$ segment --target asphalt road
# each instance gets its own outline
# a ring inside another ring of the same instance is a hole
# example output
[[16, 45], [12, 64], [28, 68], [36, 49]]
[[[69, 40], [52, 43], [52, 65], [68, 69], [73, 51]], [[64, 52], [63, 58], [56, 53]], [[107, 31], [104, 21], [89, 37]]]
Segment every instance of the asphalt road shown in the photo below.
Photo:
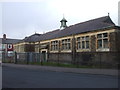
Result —
[[2, 87], [5, 88], [118, 88], [118, 78], [115, 76], [96, 75], [84, 74], [71, 73], [59, 72], [47, 71], [35, 69], [29, 69], [25, 68], [15, 67], [4, 66], [2, 69]]

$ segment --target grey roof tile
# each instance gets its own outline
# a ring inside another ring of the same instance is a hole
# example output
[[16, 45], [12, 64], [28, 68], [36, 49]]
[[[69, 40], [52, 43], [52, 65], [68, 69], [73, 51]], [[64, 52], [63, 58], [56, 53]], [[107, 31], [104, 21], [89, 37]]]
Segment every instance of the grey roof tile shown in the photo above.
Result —
[[42, 36], [46, 37], [44, 38], [40, 37], [38, 38], [42, 38], [38, 40], [44, 40], [56, 38], [67, 36], [81, 33], [85, 32], [92, 31], [105, 28], [108, 27], [115, 26], [115, 25], [112, 21], [109, 16], [104, 16], [106, 17], [103, 17], [95, 19], [80, 23], [73, 25], [70, 26], [62, 30], [56, 30], [58, 31], [54, 33], [54, 30], [53, 33], [52, 31], [50, 35], [45, 35], [50, 33], [43, 34]]
[[31, 42], [40, 41], [47, 40], [51, 39], [58, 38], [66, 36], [73, 35], [81, 33], [93, 31], [106, 28], [109, 27], [114, 27], [115, 25], [112, 21], [110, 17], [109, 16], [106, 16], [102, 17], [95, 19], [80, 23], [73, 25], [70, 26], [62, 30], [58, 29], [50, 32], [48, 32], [44, 34], [34, 34], [22, 40], [22, 42]]
[[17, 43], [21, 40], [19, 39], [15, 39], [5, 38], [7, 39], [0, 38], [0, 43], [5, 44], [12, 44]]
[[38, 34], [36, 33], [28, 37], [26, 37], [22, 40], [19, 42], [32, 42], [36, 41], [37, 38], [40, 37], [41, 34]]

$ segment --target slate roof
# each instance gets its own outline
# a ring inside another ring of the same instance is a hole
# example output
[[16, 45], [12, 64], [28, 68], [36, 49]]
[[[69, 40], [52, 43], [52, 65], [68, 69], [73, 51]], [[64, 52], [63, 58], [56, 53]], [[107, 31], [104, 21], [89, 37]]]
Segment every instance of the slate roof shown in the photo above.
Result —
[[7, 39], [0, 38], [0, 43], [5, 44], [12, 44], [17, 43], [21, 40], [19, 39], [15, 39], [5, 38]]
[[38, 41], [48, 40], [56, 38], [64, 37], [66, 36], [78, 34], [88, 32], [100, 30], [102, 30], [106, 28], [113, 27], [115, 27], [115, 24], [114, 24], [109, 16], [105, 16], [103, 17], [97, 18], [95, 19], [80, 23], [73, 25], [70, 26], [62, 30], [58, 29], [50, 32], [48, 32], [44, 34], [37, 34], [39, 35], [34, 34], [22, 40], [22, 42], [27, 42], [25, 41], [29, 42], [33, 42]]
[[37, 38], [40, 37], [41, 34], [36, 33], [28, 37], [26, 37], [22, 40], [19, 42], [32, 42], [36, 41]]
[[62, 30], [58, 30], [60, 29], [51, 32], [49, 33], [43, 34], [39, 37], [40, 38], [36, 40], [39, 41], [51, 39], [58, 38], [66, 36], [73, 35], [81, 33], [93, 31], [102, 29], [110, 27], [114, 27], [115, 25], [112, 21], [110, 17], [109, 16], [106, 16], [102, 17], [95, 19], [80, 23], [73, 25], [70, 26]]
[[108, 27], [115, 26], [115, 25], [112, 21], [109, 16], [104, 16], [106, 17], [103, 17], [95, 19], [80, 23], [70, 26], [62, 30], [60, 30], [62, 31], [57, 34], [57, 37], [61, 37], [71, 35], [77, 34], [85, 32], [98, 30], [101, 29]]
[[54, 35], [55, 37], [58, 33], [59, 32], [61, 31], [58, 29], [50, 32], [44, 33], [46, 34], [41, 34], [40, 37], [37, 38], [36, 41], [47, 40], [53, 38]]

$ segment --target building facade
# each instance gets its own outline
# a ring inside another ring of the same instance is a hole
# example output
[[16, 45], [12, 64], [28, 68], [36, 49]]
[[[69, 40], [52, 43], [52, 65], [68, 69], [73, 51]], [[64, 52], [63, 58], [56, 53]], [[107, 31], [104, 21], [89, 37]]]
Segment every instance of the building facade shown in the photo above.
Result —
[[41, 35], [36, 33], [28, 37], [26, 37], [22, 40], [21, 41], [14, 44], [14, 48], [16, 48], [13, 50], [19, 53], [30, 52], [35, 52], [35, 40]]
[[[34, 35], [30, 36], [31, 38], [27, 43], [29, 43], [30, 44], [26, 44], [26, 42], [25, 41], [14, 44], [15, 50], [17, 52], [32, 52], [30, 50], [31, 50], [34, 52], [43, 54], [42, 55], [41, 58], [41, 60], [45, 61], [49, 61], [70, 62], [77, 62], [83, 60], [83, 61], [88, 60], [97, 60], [99, 57], [99, 53], [101, 56], [101, 51], [102, 53], [104, 58], [110, 57], [108, 62], [114, 62], [113, 59], [114, 57], [118, 57], [117, 58], [116, 60], [120, 59], [118, 53], [120, 52], [120, 38], [119, 40], [120, 34], [120, 27], [119, 27], [114, 24], [109, 16], [105, 16], [103, 17], [102, 17], [84, 22], [69, 26], [69, 28], [66, 24], [67, 20], [64, 18], [60, 21], [61, 23], [60, 29], [45, 33], [45, 34], [38, 35], [37, 37], [32, 37], [37, 35]], [[27, 45], [26, 47], [29, 47], [29, 50], [27, 51], [23, 50], [25, 46], [21, 46], [23, 45]], [[29, 45], [33, 45], [34, 46], [30, 47], [29, 46]], [[112, 52], [115, 55], [111, 55]], [[19, 47], [19, 51], [18, 49]], [[35, 49], [33, 50], [31, 49]], [[117, 54], [115, 54], [116, 52]]]
[[21, 40], [19, 39], [11, 39], [6, 37], [6, 34], [3, 34], [3, 38], [0, 38], [0, 52], [9, 53], [13, 53], [14, 51], [14, 49], [13, 44], [17, 43]]
[[7, 56], [8, 59], [14, 56], [14, 49], [13, 44], [14, 44], [20, 41], [19, 39], [11, 39], [6, 37], [6, 33], [5, 35], [4, 33], [3, 38], [0, 38], [0, 61], [1, 63], [3, 59], [4, 61]]

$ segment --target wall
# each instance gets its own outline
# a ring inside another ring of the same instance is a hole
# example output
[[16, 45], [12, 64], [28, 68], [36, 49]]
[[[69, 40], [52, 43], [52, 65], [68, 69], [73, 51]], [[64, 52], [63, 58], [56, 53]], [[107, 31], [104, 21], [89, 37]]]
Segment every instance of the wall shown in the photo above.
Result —
[[101, 65], [102, 66], [117, 67], [118, 63], [120, 59], [120, 51], [119, 53], [115, 52], [78, 52], [77, 54], [76, 52], [74, 59], [72, 58], [72, 54], [70, 53], [59, 53], [61, 54], [57, 53], [49, 53], [48, 56], [48, 61], [47, 59], [48, 63], [50, 61], [54, 62], [53, 61], [55, 62], [70, 63], [82, 65], [92, 65], [97, 66]]
[[72, 54], [70, 53], [49, 53], [48, 56], [48, 60], [47, 61], [61, 62], [64, 63], [71, 63], [72, 61]]
[[110, 41], [109, 39], [110, 43], [110, 51], [115, 52], [120, 52], [120, 31], [115, 31], [117, 32], [111, 32], [110, 35]]
[[87, 62], [89, 64], [100, 64], [98, 63], [107, 64], [112, 64], [110, 65], [114, 64], [114, 65], [118, 63], [119, 58], [120, 60], [120, 55], [119, 57], [120, 53], [110, 52], [85, 52], [83, 53], [76, 53], [76, 59], [75, 57], [76, 61], [77, 61], [81, 64], [83, 64]]
[[[51, 42], [52, 41], [59, 40], [57, 41], [61, 42], [61, 40], [65, 39], [69, 39], [67, 38], [71, 39], [71, 48], [72, 46], [71, 50], [64, 50], [66, 51], [62, 50], [61, 49], [61, 44], [60, 42], [59, 46], [60, 49], [55, 51], [51, 51], [47, 50], [51, 53], [55, 53], [62, 52], [66, 53], [67, 52], [71, 53], [72, 51], [74, 54], [75, 51], [78, 52], [84, 52], [82, 51], [86, 52], [90, 51], [89, 52], [91, 51], [92, 52], [98, 51], [97, 48], [97, 41], [96, 40], [97, 34], [105, 33], [109, 33], [107, 34], [111, 36], [109, 36], [110, 38], [109, 37], [110, 41], [109, 39], [110, 43], [109, 41], [110, 45], [110, 50], [112, 51], [116, 51], [116, 45], [115, 47], [116, 43], [116, 40], [115, 39], [120, 37], [115, 37], [117, 36], [113, 34], [117, 33], [115, 31], [117, 30], [113, 29], [109, 29], [107, 30], [103, 30], [91, 32], [78, 34], [77, 35], [73, 35], [60, 38], [53, 39], [49, 40], [42, 41], [39, 43], [48, 43], [49, 42], [49, 49], [51, 45], [50, 41]], [[76, 41], [77, 37], [82, 37], [83, 36], [90, 36], [90, 49], [84, 49], [74, 50], [76, 49]], [[38, 52], [37, 48], [38, 49], [37, 44], [36, 43], [36, 52]]]
[[116, 42], [117, 40], [116, 45], [118, 52], [120, 52], [120, 31], [118, 31], [116, 37]]
[[111, 32], [110, 35], [110, 40], [109, 38], [110, 46], [109, 44], [110, 50], [110, 51], [114, 51], [113, 52], [117, 51], [117, 47], [116, 46], [117, 43], [116, 38], [116, 34], [118, 33], [114, 32]]
[[35, 45], [33, 44], [25, 44], [25, 52], [35, 52]]
[[[63, 63], [67, 64], [66, 63], [74, 64], [82, 66], [90, 66], [103, 67], [118, 68], [118, 66], [120, 58], [120, 52], [77, 52], [75, 55], [74, 60], [72, 54], [73, 53], [47, 53], [48, 57], [47, 58], [47, 62], [52, 62]], [[2, 53], [2, 61], [4, 62], [19, 63], [25, 63], [23, 64], [28, 63], [26, 64], [30, 63], [41, 62], [41, 61], [46, 62], [46, 60], [43, 60], [41, 57], [42, 54], [40, 53], [13, 53], [15, 54], [11, 57], [8, 57], [7, 53]]]
[[92, 35], [91, 37], [90, 44], [92, 53], [93, 52], [97, 51], [96, 50], [96, 39], [95, 35]]

